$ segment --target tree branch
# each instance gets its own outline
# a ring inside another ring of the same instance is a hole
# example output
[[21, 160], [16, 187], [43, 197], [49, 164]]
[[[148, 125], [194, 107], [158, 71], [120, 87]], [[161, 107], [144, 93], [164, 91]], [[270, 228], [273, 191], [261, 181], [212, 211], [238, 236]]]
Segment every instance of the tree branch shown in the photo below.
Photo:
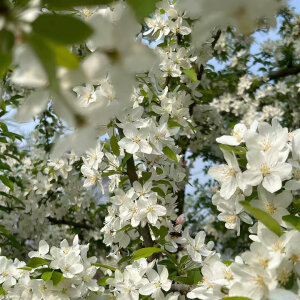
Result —
[[295, 65], [295, 66], [287, 68], [283, 68], [276, 71], [270, 72], [270, 74], [268, 76], [270, 80], [275, 80], [286, 76], [293, 75], [298, 75], [296, 74], [300, 73], [300, 65]]
[[59, 220], [52, 217], [47, 217], [48, 220], [52, 223], [56, 225], [67, 225], [72, 226], [78, 228], [89, 230], [93, 230], [94, 228], [91, 226], [84, 223], [77, 223], [73, 221], [69, 220], [61, 219]]
[[[126, 163], [127, 169], [127, 175], [128, 175], [131, 186], [133, 186], [134, 181], [138, 181], [138, 175], [137, 175], [133, 157], [132, 155], [127, 161]], [[143, 238], [145, 247], [152, 247], [154, 244], [152, 240], [150, 231], [148, 226], [146, 223], [145, 227], [139, 226], [139, 231], [141, 235]], [[120, 136], [124, 136], [123, 131], [121, 128], [118, 128], [118, 129]]]
[[173, 292], [179, 292], [183, 295], [187, 294], [190, 291], [196, 287], [194, 286], [189, 285], [185, 284], [181, 284], [175, 283], [173, 284], [172, 285], [170, 291]]

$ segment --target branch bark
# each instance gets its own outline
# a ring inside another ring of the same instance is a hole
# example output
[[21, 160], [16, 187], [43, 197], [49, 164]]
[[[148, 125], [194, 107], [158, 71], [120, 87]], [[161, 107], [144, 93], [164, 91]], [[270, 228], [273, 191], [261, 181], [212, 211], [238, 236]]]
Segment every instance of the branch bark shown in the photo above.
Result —
[[[127, 161], [126, 163], [127, 169], [127, 175], [128, 175], [131, 186], [133, 186], [134, 181], [138, 181], [138, 175], [137, 175], [133, 157], [132, 155]], [[148, 226], [146, 223], [145, 227], [139, 226], [139, 231], [141, 235], [143, 238], [145, 247], [152, 247], [154, 244], [152, 240], [150, 231]], [[118, 129], [120, 136], [124, 136], [123, 131], [121, 128], [118, 128]], [[152, 256], [149, 260], [153, 260]]]
[[72, 226], [78, 228], [89, 230], [93, 230], [94, 228], [91, 226], [84, 223], [77, 223], [73, 221], [69, 220], [61, 219], [59, 220], [52, 217], [47, 217], [48, 220], [52, 223], [58, 225], [67, 225]]
[[271, 72], [268, 76], [270, 80], [274, 80], [291, 75], [298, 75], [296, 74], [300, 73], [300, 65], [295, 65], [295, 66], [287, 68], [283, 68], [276, 71]]

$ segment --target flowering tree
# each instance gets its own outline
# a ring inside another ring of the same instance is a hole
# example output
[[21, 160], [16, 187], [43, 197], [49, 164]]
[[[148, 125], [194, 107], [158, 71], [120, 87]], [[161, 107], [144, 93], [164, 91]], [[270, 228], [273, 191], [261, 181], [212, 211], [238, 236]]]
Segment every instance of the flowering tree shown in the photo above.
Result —
[[[285, 2], [273, 0], [237, 1], [196, 0], [148, 1], [73, 0], [7, 1], [0, 2], [0, 74], [1, 78], [0, 167], [0, 299], [241, 299], [300, 299], [300, 218], [299, 214], [300, 166], [299, 98], [300, 50], [300, 18]], [[30, 135], [24, 137], [10, 129], [7, 116], [14, 112], [16, 121], [25, 122], [35, 118], [35, 126]], [[190, 182], [193, 163], [199, 157], [209, 165], [204, 170], [211, 179], [203, 184]], [[258, 51], [254, 51], [255, 32], [268, 32], [271, 26], [277, 28], [279, 39], [265, 41]], [[195, 188], [195, 194], [189, 195], [185, 187], [191, 183]], [[211, 57], [218, 63], [218, 71], [210, 62]]]

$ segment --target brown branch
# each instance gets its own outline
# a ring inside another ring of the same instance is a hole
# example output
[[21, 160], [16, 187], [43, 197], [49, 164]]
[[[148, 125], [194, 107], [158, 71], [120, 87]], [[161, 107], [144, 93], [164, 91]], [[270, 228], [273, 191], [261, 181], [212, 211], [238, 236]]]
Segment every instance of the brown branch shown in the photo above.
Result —
[[269, 73], [268, 77], [270, 80], [274, 80], [291, 75], [298, 75], [296, 74], [300, 73], [300, 65], [295, 65], [295, 66], [287, 68], [283, 68], [276, 71], [270, 72], [270, 75]]
[[[221, 35], [222, 31], [219, 29], [213, 37], [213, 42], [212, 40], [211, 47], [213, 51], [214, 49], [214, 48]], [[205, 65], [201, 64], [198, 72], [197, 73], [197, 80], [201, 81], [204, 71], [204, 66]]]
[[[126, 163], [127, 169], [127, 173], [131, 186], [133, 186], [134, 181], [138, 181], [138, 175], [137, 175], [133, 157], [132, 155], [127, 161]], [[141, 235], [143, 238], [145, 247], [153, 247], [154, 244], [152, 240], [150, 231], [148, 226], [146, 223], [145, 227], [139, 226], [139, 231]], [[123, 131], [121, 128], [118, 128], [118, 129], [120, 136], [124, 136]], [[153, 260], [153, 258], [149, 258], [149, 260]], [[125, 155], [127, 154], [125, 151]]]
[[84, 229], [88, 230], [92, 230], [95, 229], [91, 226], [84, 223], [77, 223], [73, 221], [69, 220], [61, 219], [59, 220], [52, 217], [47, 217], [48, 220], [52, 223], [56, 225], [65, 225], [72, 226], [72, 227]]
[[187, 294], [189, 292], [196, 287], [194, 286], [189, 285], [185, 284], [181, 284], [176, 283], [172, 284], [170, 291], [173, 292], [179, 292], [183, 295]]

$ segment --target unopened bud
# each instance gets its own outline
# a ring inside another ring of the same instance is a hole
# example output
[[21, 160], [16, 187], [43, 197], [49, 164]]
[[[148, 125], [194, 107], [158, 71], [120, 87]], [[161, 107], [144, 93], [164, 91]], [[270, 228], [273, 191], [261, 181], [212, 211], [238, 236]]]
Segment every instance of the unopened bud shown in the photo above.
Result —
[[177, 226], [179, 224], [184, 224], [186, 220], [185, 219], [184, 215], [182, 213], [181, 215], [177, 217], [176, 222]]

